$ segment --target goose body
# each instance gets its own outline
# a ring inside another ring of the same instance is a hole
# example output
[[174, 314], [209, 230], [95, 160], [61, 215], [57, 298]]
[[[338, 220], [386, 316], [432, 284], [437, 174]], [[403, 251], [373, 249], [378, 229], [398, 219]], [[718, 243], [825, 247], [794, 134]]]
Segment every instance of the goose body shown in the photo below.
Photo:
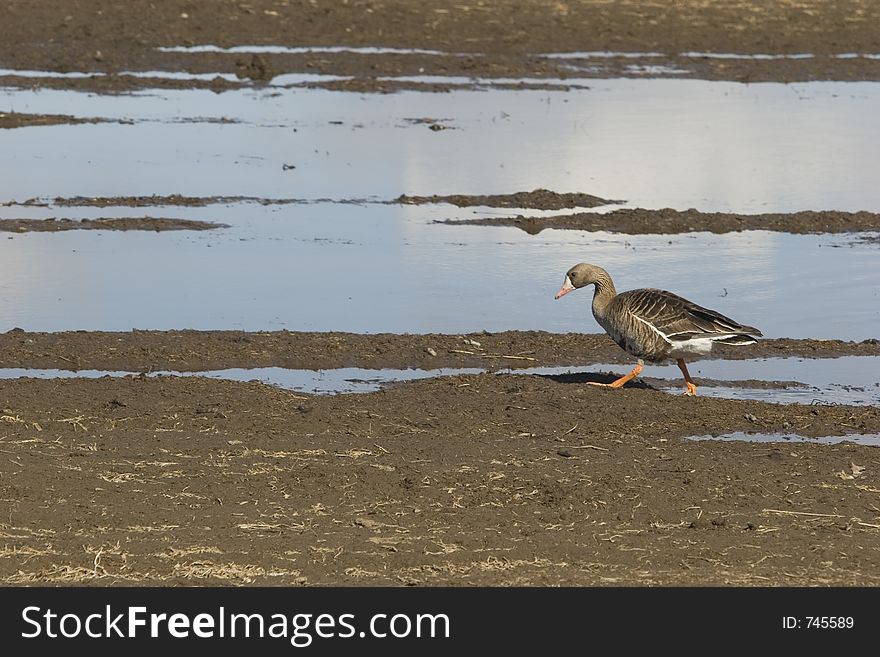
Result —
[[640, 373], [643, 359], [653, 363], [675, 358], [687, 382], [688, 394], [695, 394], [696, 388], [687, 371], [685, 358], [709, 354], [715, 344], [746, 345], [755, 343], [761, 331], [751, 326], [741, 324], [713, 310], [707, 309], [668, 291], [651, 288], [636, 289], [618, 294], [609, 274], [600, 267], [582, 262], [567, 271], [563, 286], [556, 295], [556, 300], [576, 289], [590, 285], [595, 286], [592, 304], [592, 313], [597, 322], [622, 349], [639, 359], [639, 363], [630, 374], [608, 385], [616, 388]]

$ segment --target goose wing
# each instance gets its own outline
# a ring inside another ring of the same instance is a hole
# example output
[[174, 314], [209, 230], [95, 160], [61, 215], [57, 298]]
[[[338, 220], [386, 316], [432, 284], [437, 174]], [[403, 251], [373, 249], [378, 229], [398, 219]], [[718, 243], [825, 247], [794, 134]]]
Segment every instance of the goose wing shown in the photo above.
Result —
[[756, 328], [743, 325], [713, 310], [705, 308], [667, 291], [649, 288], [629, 291], [618, 295], [615, 300], [637, 320], [647, 325], [667, 341], [679, 342], [701, 337], [747, 335], [762, 336], [761, 332]]

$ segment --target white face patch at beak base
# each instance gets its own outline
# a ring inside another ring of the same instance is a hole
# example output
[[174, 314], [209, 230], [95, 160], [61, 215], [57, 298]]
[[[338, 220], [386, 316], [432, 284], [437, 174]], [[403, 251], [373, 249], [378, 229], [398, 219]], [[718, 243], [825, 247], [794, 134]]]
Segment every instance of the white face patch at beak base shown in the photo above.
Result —
[[564, 283], [561, 289], [557, 293], [554, 298], [557, 300], [575, 289], [570, 280], [570, 277], [566, 276]]

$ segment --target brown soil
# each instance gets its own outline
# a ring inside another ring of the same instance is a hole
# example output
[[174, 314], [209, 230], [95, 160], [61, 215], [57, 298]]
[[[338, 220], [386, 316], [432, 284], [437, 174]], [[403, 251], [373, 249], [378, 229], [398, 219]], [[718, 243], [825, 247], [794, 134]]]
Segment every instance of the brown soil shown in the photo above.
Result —
[[[0, 204], [0, 206], [11, 206], [15, 205], [45, 207], [145, 207], [166, 206], [201, 207], [216, 204], [247, 203], [258, 203], [264, 205], [279, 205], [303, 203], [310, 202], [305, 199], [287, 198], [278, 199], [259, 197], [231, 196], [227, 197], [193, 197], [174, 194], [168, 195], [101, 197], [87, 197], [79, 196], [66, 198], [62, 197], [57, 197], [50, 199], [34, 198], [19, 202], [13, 201]], [[333, 201], [339, 203], [361, 203], [360, 199], [344, 199]]]
[[[880, 516], [875, 503], [880, 484], [880, 451], [856, 445], [770, 444], [684, 440], [688, 436], [744, 431], [797, 433], [809, 436], [880, 432], [880, 408], [779, 405], [663, 394], [640, 381], [614, 392], [583, 385], [603, 377], [486, 374], [404, 383], [370, 394], [316, 397], [257, 384], [178, 377], [0, 381], [0, 497], [9, 510], [0, 528], [3, 541], [2, 584], [247, 584], [600, 585], [605, 584], [880, 585]], [[0, 335], [3, 366], [191, 370], [234, 366], [335, 367], [339, 366], [540, 365], [628, 358], [605, 336], [520, 333], [449, 335], [382, 335], [212, 332], [32, 333], [16, 330]], [[880, 342], [768, 340], [726, 356], [879, 354]]]
[[839, 406], [790, 406], [669, 395], [641, 387], [610, 390], [534, 376], [484, 375], [420, 381], [369, 394], [317, 398], [252, 383], [166, 377], [61, 381], [1, 381], [0, 496], [4, 505], [0, 583], [235, 584], [601, 585], [605, 584], [880, 585], [880, 450], [852, 444], [771, 444], [684, 440], [686, 436], [742, 431], [782, 432], [816, 436], [851, 432], [880, 432], [880, 409]]
[[129, 218], [118, 218], [73, 219], [61, 218], [33, 219], [0, 219], [0, 232], [56, 232], [74, 230], [103, 230], [126, 231], [134, 230], [147, 231], [196, 230], [207, 230], [226, 227], [222, 224], [192, 220], [172, 218], [157, 218], [151, 217]]
[[[628, 363], [634, 360], [604, 334], [557, 334], [538, 331], [462, 334], [361, 334], [330, 332], [315, 333], [218, 331], [155, 331], [107, 332], [76, 331], [55, 333], [38, 333], [14, 329], [0, 335], [0, 367], [11, 367], [108, 370], [138, 372], [161, 371], [202, 371], [226, 368], [280, 367], [312, 370], [347, 367], [404, 369], [409, 368], [434, 369], [447, 367], [524, 368], [543, 366], [573, 366], [600, 363]], [[710, 357], [729, 359], [771, 358], [779, 357], [832, 358], [843, 356], [880, 356], [880, 341], [872, 339], [856, 343], [837, 340], [801, 340], [784, 338], [763, 340], [747, 347], [717, 346]]]
[[[14, 1], [0, 5], [0, 67], [26, 70], [79, 71], [111, 74], [82, 80], [28, 79], [17, 84], [122, 90], [144, 87], [143, 80], [119, 74], [128, 71], [175, 70], [234, 73], [242, 80], [262, 84], [274, 74], [289, 72], [325, 73], [354, 76], [360, 91], [390, 90], [378, 76], [419, 74], [494, 77], [526, 76], [539, 78], [645, 76], [659, 75], [643, 68], [659, 65], [683, 71], [666, 75], [743, 81], [835, 79], [846, 80], [880, 80], [880, 61], [860, 58], [838, 59], [833, 54], [880, 52], [880, 5], [869, 0], [759, 2], [755, 0], [660, 3], [639, 0], [623, 3], [588, 0], [561, 3], [554, 0], [507, 1], [487, 3], [440, 0], [428, 4], [397, 0], [355, 0], [345, 3], [323, 3], [299, 0], [220, 1], [201, 6], [188, 0], [138, 1], [110, 4], [96, 0], [80, 0], [73, 9], [66, 0]], [[353, 53], [310, 53], [287, 55], [197, 54], [161, 53], [157, 46], [212, 45], [374, 46], [439, 50], [457, 55], [364, 55]], [[573, 62], [536, 57], [536, 53], [585, 51], [656, 52], [663, 56], [643, 58], [588, 58]], [[813, 53], [812, 59], [729, 60], [686, 55], [703, 52], [783, 55]], [[162, 86], [231, 88], [238, 83], [221, 81], [158, 81]]]
[[684, 210], [665, 209], [651, 210], [638, 208], [617, 210], [604, 214], [580, 213], [547, 217], [498, 217], [458, 220], [446, 220], [434, 222], [456, 225], [511, 226], [519, 228], [530, 234], [536, 234], [547, 228], [638, 234], [675, 234], [706, 231], [716, 233], [722, 233], [749, 230], [763, 230], [802, 234], [851, 232], [880, 230], [880, 214], [869, 212], [809, 211], [765, 214], [704, 213], [694, 209]]
[[445, 203], [461, 207], [484, 206], [500, 208], [525, 208], [555, 210], [567, 208], [584, 207], [591, 208], [611, 204], [623, 203], [625, 201], [612, 201], [588, 194], [580, 193], [559, 193], [543, 189], [538, 189], [534, 191], [500, 195], [478, 195], [418, 196], [402, 195], [394, 201], [398, 203], [411, 205]]
[[[9, 113], [0, 112], [0, 129], [7, 129], [24, 127], [66, 124], [97, 123], [103, 121], [102, 119], [92, 118], [86, 119], [74, 117], [66, 115], [50, 115], [30, 114], [13, 112]], [[2, 79], [0, 79], [0, 86], [2, 86]]]

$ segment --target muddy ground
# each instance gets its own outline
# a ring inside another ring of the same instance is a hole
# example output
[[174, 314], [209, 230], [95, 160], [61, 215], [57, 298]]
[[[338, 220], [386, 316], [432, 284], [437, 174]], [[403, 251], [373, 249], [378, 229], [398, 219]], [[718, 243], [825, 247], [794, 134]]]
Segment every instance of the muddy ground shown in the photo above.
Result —
[[[0, 112], [0, 129], [7, 129], [31, 126], [42, 126], [49, 125], [70, 124], [93, 123], [102, 122], [102, 119], [83, 119], [61, 114], [33, 114], [14, 112]], [[4, 86], [1, 81], [0, 86]]]
[[809, 436], [854, 432], [880, 433], [880, 408], [780, 405], [675, 396], [644, 388], [606, 389], [534, 376], [496, 377], [491, 374], [422, 381], [358, 396], [314, 397], [250, 383], [178, 378], [71, 381], [0, 381], [0, 498], [3, 502], [1, 583], [189, 584], [576, 585], [630, 584], [733, 585], [880, 585], [880, 459], [877, 448], [847, 444], [767, 444], [685, 440], [687, 436], [743, 431], [794, 431]]
[[153, 231], [158, 232], [174, 230], [208, 230], [223, 227], [222, 224], [201, 221], [172, 218], [140, 217], [141, 218], [121, 217], [117, 218], [72, 219], [64, 218], [28, 219], [0, 219], [0, 232], [24, 233], [29, 232], [57, 232], [73, 230]]
[[[284, 391], [261, 384], [177, 377], [82, 380], [0, 380], [0, 499], [7, 510], [0, 522], [1, 583], [522, 585], [702, 584], [880, 584], [880, 451], [867, 446], [691, 441], [686, 437], [741, 431], [817, 436], [880, 432], [880, 408], [785, 405], [670, 395], [639, 382], [616, 391], [585, 385], [595, 377], [484, 374], [399, 384], [375, 393], [326, 397]], [[627, 359], [605, 336], [522, 333], [411, 336], [338, 334], [153, 332], [36, 334], [15, 330], [0, 336], [3, 366], [124, 369], [278, 365], [289, 367], [479, 365], [504, 367], [505, 357], [524, 358], [516, 366]], [[761, 342], [742, 356], [878, 354], [877, 340], [861, 342], [773, 340]]]
[[880, 230], [880, 214], [871, 212], [803, 211], [792, 213], [741, 214], [735, 213], [707, 213], [694, 209], [684, 210], [664, 209], [656, 210], [637, 208], [616, 210], [606, 213], [580, 213], [538, 217], [517, 216], [443, 220], [436, 222], [454, 225], [513, 226], [531, 234], [536, 234], [547, 228], [588, 231], [603, 231], [631, 234], [676, 234], [706, 231], [716, 233], [723, 233], [750, 230], [765, 230], [797, 234], [820, 233], [839, 233]]
[[[692, 441], [686, 438], [740, 431], [796, 433], [808, 437], [880, 432], [880, 408], [790, 405], [669, 395], [639, 381], [615, 391], [586, 385], [591, 376], [479, 375], [401, 383], [374, 393], [318, 397], [254, 383], [175, 377], [0, 381], [0, 584], [90, 584], [693, 585], [880, 585], [880, 453], [875, 447], [841, 444]], [[526, 76], [564, 87], [567, 77], [644, 76], [648, 65], [676, 68], [674, 76], [747, 81], [880, 80], [880, 59], [834, 55], [880, 53], [880, 2], [776, 2], [456, 2], [259, 0], [226, 2], [13, 0], [0, 5], [0, 68], [94, 73], [83, 79], [27, 78], [3, 72], [0, 84], [120, 92], [147, 86], [224, 89], [264, 84], [281, 72], [332, 73], [352, 78], [325, 84], [366, 93], [411, 87], [440, 92], [455, 84], [381, 81], [383, 75]], [[605, 336], [513, 332], [458, 335], [380, 335], [214, 332], [36, 333], [14, 330], [0, 334], [0, 366], [34, 368], [195, 371], [228, 367], [513, 367], [631, 361]], [[384, 46], [435, 49], [455, 55], [316, 53], [269, 55], [162, 53], [157, 46], [196, 45]], [[717, 352], [720, 357], [879, 355], [880, 343], [777, 339]], [[235, 74], [235, 80], [146, 80], [121, 73], [153, 70]], [[877, 229], [872, 216], [824, 213], [823, 231]], [[558, 51], [657, 52], [658, 57], [588, 57], [568, 62], [537, 56]], [[202, 205], [223, 200], [180, 196], [128, 198], [131, 206]], [[70, 117], [6, 114], [0, 124], [12, 128], [65, 121]], [[739, 60], [706, 58], [702, 52], [783, 55], [814, 53], [816, 57]], [[119, 199], [72, 199], [70, 205], [120, 205]], [[742, 217], [732, 217], [729, 230], [742, 230]], [[299, 200], [247, 199], [269, 203]]]
[[415, 205], [444, 203], [462, 207], [485, 206], [496, 208], [526, 208], [548, 210], [558, 210], [568, 208], [589, 208], [612, 204], [619, 204], [625, 201], [615, 201], [584, 193], [560, 193], [542, 189], [537, 189], [530, 192], [523, 192], [501, 195], [497, 194], [489, 195], [438, 195], [426, 196], [402, 195], [395, 199], [396, 203]]
[[[0, 335], [0, 367], [127, 371], [131, 372], [170, 371], [206, 371], [232, 367], [239, 368], [278, 367], [311, 370], [352, 367], [375, 369], [481, 367], [489, 369], [522, 368], [544, 366], [576, 366], [600, 363], [633, 363], [633, 358], [624, 352], [606, 334], [562, 334], [533, 331], [478, 332], [465, 334], [361, 334], [337, 332], [151, 331], [112, 332], [74, 331], [51, 333], [29, 332], [16, 328]], [[729, 359], [775, 358], [836, 358], [842, 356], [880, 356], [880, 339], [860, 341], [778, 339], [764, 339], [746, 348], [718, 345], [709, 357]]]
[[[545, 0], [483, 2], [452, 0], [418, 3], [401, 0], [352, 0], [348, 2], [309, 0], [222, 0], [203, 5], [186, 0], [134, 0], [122, 4], [82, 0], [72, 5], [68, 0], [14, 0], [0, 4], [0, 66], [11, 69], [107, 74], [83, 80], [5, 80], [10, 84], [125, 90], [151, 85], [230, 88], [243, 84], [264, 83], [279, 73], [302, 72], [352, 76], [352, 80], [329, 84], [362, 91], [392, 91], [399, 87], [380, 76], [421, 75], [558, 78], [661, 75], [649, 67], [665, 66], [672, 76], [745, 81], [778, 80], [880, 80], [880, 60], [836, 55], [880, 53], [880, 5], [871, 0], [758, 2], [754, 0], [669, 2], [582, 0], [574, 3]], [[238, 53], [160, 53], [158, 46], [255, 45], [382, 47], [434, 50], [454, 55], [364, 55], [351, 52], [249, 55]], [[119, 73], [154, 70], [236, 74], [236, 81], [145, 81]], [[595, 52], [655, 53], [653, 57], [589, 57], [568, 61], [537, 57], [538, 53]], [[738, 60], [706, 58], [703, 53], [734, 53], [752, 55], [816, 55], [809, 59], [789, 58]]]

